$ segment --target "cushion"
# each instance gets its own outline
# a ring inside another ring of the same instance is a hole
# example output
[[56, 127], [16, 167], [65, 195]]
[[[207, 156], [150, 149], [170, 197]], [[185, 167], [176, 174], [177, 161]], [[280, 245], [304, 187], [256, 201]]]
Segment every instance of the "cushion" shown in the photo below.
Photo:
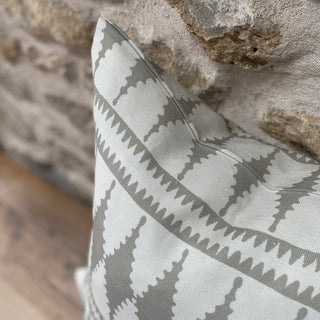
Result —
[[271, 320], [320, 319], [320, 166], [315, 160], [303, 154], [269, 145], [250, 135], [214, 111], [171, 78], [157, 66], [149, 61], [132, 41], [113, 22], [99, 18], [92, 47], [92, 60], [95, 86], [94, 115], [96, 130], [96, 163], [93, 214], [93, 229], [90, 247], [89, 265], [84, 278], [85, 319], [144, 320], [212, 320]]

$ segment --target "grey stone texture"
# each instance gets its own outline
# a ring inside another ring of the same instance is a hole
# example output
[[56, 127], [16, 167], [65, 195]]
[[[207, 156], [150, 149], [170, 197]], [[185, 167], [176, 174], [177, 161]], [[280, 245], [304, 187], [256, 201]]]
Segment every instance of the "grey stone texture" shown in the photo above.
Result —
[[242, 128], [268, 142], [295, 147], [320, 159], [320, 80], [320, 40], [320, 2], [313, 0], [307, 1], [291, 0], [260, 1], [246, 0], [239, 1], [223, 0], [219, 1], [181, 0], [122, 0], [116, 1], [86, 0], [0, 0], [0, 146], [12, 156], [28, 164], [82, 198], [91, 200], [93, 186], [94, 147], [93, 142], [94, 132], [91, 111], [93, 91], [90, 56], [90, 49], [95, 23], [99, 16], [104, 16], [114, 21], [134, 40], [146, 55], [182, 84], [228, 118], [239, 124]]

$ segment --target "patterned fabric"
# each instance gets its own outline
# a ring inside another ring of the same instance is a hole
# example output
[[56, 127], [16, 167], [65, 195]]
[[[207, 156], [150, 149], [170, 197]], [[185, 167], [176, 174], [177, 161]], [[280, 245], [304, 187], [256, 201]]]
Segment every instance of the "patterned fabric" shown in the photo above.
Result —
[[96, 126], [96, 175], [93, 214], [94, 223], [90, 249], [90, 255], [84, 290], [87, 320], [299, 320], [320, 320], [320, 166], [315, 160], [300, 154], [263, 143], [213, 111], [144, 57], [140, 50], [112, 22], [99, 18], [92, 49], [95, 90], [94, 115]]

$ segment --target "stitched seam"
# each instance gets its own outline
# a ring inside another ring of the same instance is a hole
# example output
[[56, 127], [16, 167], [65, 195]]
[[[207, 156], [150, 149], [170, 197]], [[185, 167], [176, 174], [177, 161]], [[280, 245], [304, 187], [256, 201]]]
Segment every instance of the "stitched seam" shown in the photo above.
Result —
[[[312, 254], [319, 254], [318, 252], [314, 252], [308, 249], [304, 249], [292, 243], [281, 238], [278, 238], [272, 235], [260, 230], [242, 227], [233, 225], [222, 217], [217, 214], [204, 200], [195, 194], [186, 187], [179, 181], [178, 181], [168, 172], [163, 168], [160, 165], [153, 156], [151, 152], [147, 148], [136, 136], [132, 130], [109, 104], [109, 110], [113, 110], [114, 114], [116, 114], [127, 127], [130, 132], [130, 136], [137, 140], [141, 144], [142, 144], [144, 149], [148, 154], [150, 159], [155, 162], [157, 167], [162, 171], [162, 173], [167, 175], [171, 179], [177, 183], [178, 187], [186, 190], [190, 194], [194, 201], [201, 201], [202, 204], [210, 214], [217, 215], [217, 219], [225, 224], [229, 227], [234, 228], [238, 230], [243, 230], [246, 232], [254, 232], [260, 235], [266, 236], [268, 238], [274, 241], [279, 241], [288, 244], [294, 248], [308, 252]], [[97, 153], [98, 151], [105, 161], [105, 159], [100, 148], [100, 144], [98, 142], [97, 147]], [[101, 137], [101, 134], [98, 127], [96, 133], [96, 142], [99, 132]], [[109, 168], [110, 170], [116, 178], [116, 174]], [[108, 104], [104, 97], [102, 97], [103, 100]], [[97, 95], [100, 92], [96, 89]], [[152, 176], [155, 181], [157, 178]], [[107, 148], [111, 148], [110, 144]], [[103, 113], [99, 108], [98, 110]], [[118, 182], [120, 182], [118, 178]]]
[[152, 66], [141, 51], [123, 31], [115, 24], [106, 18], [103, 18], [105, 21], [107, 23], [121, 34], [131, 47], [136, 53], [144, 62], [148, 68], [159, 81], [162, 87], [166, 92], [169, 96], [176, 106], [180, 115], [196, 140], [200, 145], [210, 148], [215, 150], [238, 163], [248, 170], [253, 176], [259, 180], [262, 186], [266, 189], [272, 192], [296, 192], [305, 193], [311, 195], [320, 196], [320, 192], [312, 190], [288, 188], [274, 187], [269, 186], [267, 183], [263, 182], [263, 179], [253, 171], [251, 167], [247, 166], [237, 159], [238, 155], [234, 154], [233, 157], [233, 152], [227, 153], [223, 151], [220, 147], [212, 143], [211, 144], [207, 144], [203, 142], [193, 123], [189, 119], [180, 103], [176, 100], [172, 92], [168, 86], [161, 78], [156, 70]]

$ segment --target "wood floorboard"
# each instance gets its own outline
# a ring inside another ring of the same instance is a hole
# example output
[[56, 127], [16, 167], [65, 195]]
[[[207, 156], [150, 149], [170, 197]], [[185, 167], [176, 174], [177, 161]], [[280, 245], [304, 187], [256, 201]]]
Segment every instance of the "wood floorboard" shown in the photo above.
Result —
[[82, 319], [82, 305], [73, 280], [73, 273], [76, 267], [86, 265], [88, 243], [91, 227], [91, 209], [86, 205], [70, 197], [49, 184], [23, 167], [15, 163], [0, 152], [0, 319], [19, 320]]

